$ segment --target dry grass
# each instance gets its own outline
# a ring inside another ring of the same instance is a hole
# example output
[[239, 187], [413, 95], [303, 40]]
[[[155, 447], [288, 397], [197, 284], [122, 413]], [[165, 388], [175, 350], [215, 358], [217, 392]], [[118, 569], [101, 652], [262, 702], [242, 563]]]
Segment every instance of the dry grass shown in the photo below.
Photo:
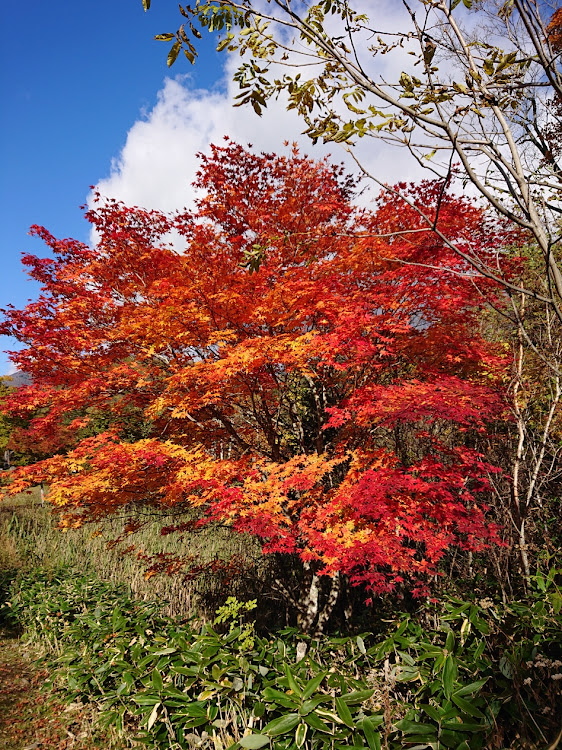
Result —
[[[258, 542], [251, 537], [217, 527], [207, 527], [195, 533], [160, 535], [160, 528], [178, 520], [160, 516], [116, 546], [110, 543], [123, 533], [124, 520], [110, 518], [96, 527], [90, 525], [77, 529], [60, 530], [56, 526], [56, 519], [48, 503], [41, 505], [39, 488], [0, 503], [0, 570], [15, 569], [24, 564], [34, 567], [54, 567], [66, 565], [92, 571], [101, 579], [130, 585], [136, 597], [168, 601], [168, 614], [184, 617], [213, 613], [228, 595], [248, 595], [259, 590], [267, 572], [269, 563], [261, 554]], [[139, 558], [139, 552], [151, 556], [162, 553], [173, 558], [190, 558], [201, 571], [194, 579], [186, 573], [147, 575], [147, 562]], [[229, 575], [222, 564], [233, 558], [239, 561], [235, 576]]]

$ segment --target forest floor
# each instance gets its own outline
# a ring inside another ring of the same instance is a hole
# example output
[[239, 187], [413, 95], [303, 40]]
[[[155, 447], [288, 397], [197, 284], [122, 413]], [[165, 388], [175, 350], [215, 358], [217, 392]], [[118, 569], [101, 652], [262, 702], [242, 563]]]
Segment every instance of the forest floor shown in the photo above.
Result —
[[0, 630], [0, 747], [5, 750], [92, 750], [99, 748], [118, 750], [131, 746], [123, 744], [116, 738], [101, 731], [96, 727], [92, 710], [79, 704], [66, 705], [57, 701], [56, 695], [42, 689], [48, 673], [40, 664], [38, 650], [24, 644], [14, 633]]
[[48, 675], [38, 661], [38, 654], [36, 650], [24, 644], [14, 633], [0, 630], [0, 747], [4, 750], [92, 750], [96, 748], [119, 748], [111, 738], [102, 735], [94, 726], [92, 713], [77, 703], [66, 706], [57, 702], [56, 696], [41, 689]]

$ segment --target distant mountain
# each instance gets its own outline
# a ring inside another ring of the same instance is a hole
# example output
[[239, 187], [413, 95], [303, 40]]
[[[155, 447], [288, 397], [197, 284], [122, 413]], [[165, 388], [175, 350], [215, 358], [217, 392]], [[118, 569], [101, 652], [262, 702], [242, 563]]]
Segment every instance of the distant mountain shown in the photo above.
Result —
[[31, 385], [32, 381], [30, 376], [26, 373], [17, 371], [14, 373], [1, 377], [1, 380], [5, 382], [7, 386], [14, 387], [19, 387], [29, 385]]

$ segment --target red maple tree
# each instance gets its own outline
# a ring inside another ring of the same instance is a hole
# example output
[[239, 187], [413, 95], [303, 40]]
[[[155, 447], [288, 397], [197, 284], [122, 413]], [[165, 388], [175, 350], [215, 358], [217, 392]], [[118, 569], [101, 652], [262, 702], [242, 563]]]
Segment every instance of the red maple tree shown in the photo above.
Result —
[[[257, 155], [230, 141], [204, 157], [195, 184], [202, 192], [194, 211], [168, 215], [101, 200], [87, 215], [100, 237], [95, 247], [52, 237], [44, 228], [33, 229], [51, 247], [54, 259], [23, 257], [32, 277], [43, 284], [42, 296], [23, 310], [8, 309], [1, 329], [26, 345], [11, 359], [34, 380], [8, 402], [8, 413], [32, 420], [14, 439], [23, 446], [50, 450], [53, 456], [13, 472], [7, 492], [14, 493], [41, 481], [50, 484], [49, 500], [63, 510], [63, 522], [70, 525], [144, 507], [197, 511], [198, 524], [213, 520], [261, 538], [265, 551], [295, 555], [310, 569], [333, 577], [342, 574], [376, 592], [389, 591], [407, 576], [419, 581], [435, 572], [442, 556], [454, 545], [475, 550], [495, 539], [482, 502], [491, 468], [470, 442], [502, 413], [502, 358], [479, 330], [485, 280], [477, 290], [471, 270], [408, 207], [387, 195], [371, 210], [357, 209], [352, 202], [355, 183], [337, 167], [298, 155]], [[496, 250], [502, 238], [468, 200], [447, 193], [442, 184], [429, 182], [409, 188], [446, 235], [481, 257]]]

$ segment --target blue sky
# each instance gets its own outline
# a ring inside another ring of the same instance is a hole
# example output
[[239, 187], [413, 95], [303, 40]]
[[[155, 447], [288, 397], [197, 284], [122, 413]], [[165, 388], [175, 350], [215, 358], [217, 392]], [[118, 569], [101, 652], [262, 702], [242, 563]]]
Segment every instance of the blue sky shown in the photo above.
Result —
[[[109, 174], [112, 158], [118, 156], [135, 121], [153, 107], [168, 71], [165, 62], [168, 45], [153, 41], [154, 34], [177, 29], [179, 15], [175, 1], [155, 0], [149, 13], [145, 13], [139, 0], [29, 0], [22, 2], [3, 2], [0, 9], [0, 25], [3, 30], [0, 65], [0, 81], [2, 101], [0, 203], [2, 230], [1, 241], [0, 307], [10, 303], [19, 308], [38, 293], [38, 286], [27, 280], [19, 261], [22, 250], [45, 255], [43, 244], [27, 235], [30, 224], [44, 224], [55, 236], [71, 236], [87, 242], [90, 229], [78, 207], [85, 203], [90, 186]], [[213, 88], [222, 62], [210, 43], [202, 48], [201, 63], [189, 70], [193, 87]], [[0, 357], [0, 375], [9, 367], [3, 353]], [[179, 60], [176, 67], [186, 73], [190, 65]], [[3, 337], [0, 348], [10, 348], [11, 342]]]
[[[91, 242], [89, 227], [79, 207], [88, 201], [89, 185], [96, 185], [102, 193], [129, 204], [170, 211], [188, 205], [194, 196], [190, 184], [198, 163], [196, 154], [227, 135], [240, 142], [253, 144], [258, 150], [283, 151], [283, 141], [299, 141], [303, 150], [318, 157], [330, 152], [338, 162], [347, 159], [339, 147], [312, 146], [301, 134], [303, 126], [294, 113], [287, 113], [282, 102], [272, 103], [261, 119], [248, 108], [233, 108], [232, 101], [238, 91], [231, 79], [237, 58], [214, 52], [215, 37], [204, 38], [196, 66], [192, 66], [181, 56], [171, 71], [165, 66], [169, 44], [152, 40], [155, 34], [175, 30], [181, 21], [176, 0], [153, 0], [149, 13], [143, 11], [141, 0], [12, 0], [0, 4], [0, 26], [3, 30], [0, 54], [0, 90], [2, 105], [0, 124], [1, 161], [0, 182], [1, 242], [0, 308], [12, 303], [18, 309], [39, 294], [39, 286], [28, 280], [19, 260], [22, 252], [47, 255], [45, 245], [27, 234], [31, 224], [44, 225], [53, 235]], [[389, 182], [414, 177], [406, 152], [388, 151], [373, 141], [363, 145], [363, 163]], [[11, 364], [2, 350], [16, 348], [13, 340], [0, 336], [0, 375], [11, 371]], [[381, 0], [380, 6], [391, 26], [396, 5], [390, 0]]]

